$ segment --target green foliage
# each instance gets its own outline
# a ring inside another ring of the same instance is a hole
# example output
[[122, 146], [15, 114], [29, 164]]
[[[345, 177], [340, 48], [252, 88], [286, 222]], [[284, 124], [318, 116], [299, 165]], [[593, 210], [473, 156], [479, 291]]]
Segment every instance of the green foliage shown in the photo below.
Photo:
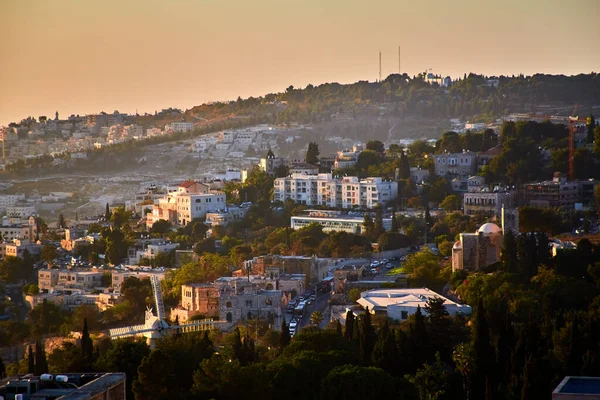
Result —
[[398, 393], [392, 382], [392, 377], [387, 373], [381, 369], [373, 367], [363, 367], [352, 365], [345, 365], [334, 368], [326, 377], [323, 381], [321, 387], [321, 399], [338, 399], [342, 398], [348, 400], [370, 398], [368, 397], [385, 398], [397, 398], [404, 393]]
[[519, 208], [519, 227], [521, 232], [535, 232], [533, 231], [545, 232], [551, 235], [555, 235], [567, 230], [560, 214], [559, 210], [549, 209], [543, 209], [535, 207], [524, 206], [524, 207]]
[[369, 140], [366, 145], [366, 149], [369, 150], [373, 151], [377, 153], [384, 153], [385, 149], [384, 145], [381, 141], [377, 140]]
[[101, 355], [96, 361], [93, 368], [98, 371], [115, 372], [124, 372], [126, 375], [126, 390], [128, 399], [133, 397], [132, 386], [133, 382], [137, 380], [138, 374], [138, 369], [143, 359], [149, 355], [150, 351], [144, 340], [116, 340], [111, 342], [110, 348]]
[[305, 160], [306, 163], [314, 165], [318, 165], [319, 161], [319, 148], [317, 143], [311, 142], [310, 142], [306, 153]]
[[319, 311], [314, 311], [310, 316], [310, 320], [311, 324], [316, 325], [318, 326], [323, 320], [323, 316], [321, 312]]
[[357, 288], [353, 288], [349, 290], [348, 295], [349, 299], [351, 303], [355, 303], [360, 297], [361, 296], [361, 292], [360, 289]]
[[169, 221], [162, 219], [157, 220], [159, 221], [154, 222], [154, 223], [151, 228], [151, 232], [153, 233], [157, 233], [163, 235], [170, 231], [171, 225]]
[[460, 201], [459, 197], [455, 195], [449, 195], [445, 197], [445, 199], [440, 203], [440, 207], [445, 210], [444, 211], [448, 212], [457, 211], [461, 209]]
[[437, 287], [440, 283], [439, 275], [441, 270], [439, 257], [434, 254], [429, 248], [423, 248], [422, 250], [409, 256], [403, 264], [404, 271], [410, 275], [411, 282], [415, 282], [416, 286]]
[[30, 278], [33, 269], [32, 265], [27, 264], [23, 259], [17, 257], [7, 256], [0, 262], [0, 281], [8, 283], [16, 283], [22, 280], [26, 280]]
[[39, 288], [37, 284], [31, 283], [33, 284], [25, 284], [22, 288], [22, 290], [23, 294], [27, 295], [32, 296], [39, 294]]
[[406, 235], [394, 232], [386, 232], [379, 236], [377, 241], [378, 245], [378, 249], [381, 251], [396, 250], [396, 249], [405, 248], [410, 246], [411, 242], [410, 238]]
[[47, 334], [59, 332], [61, 326], [65, 321], [67, 317], [64, 311], [60, 309], [60, 307], [44, 299], [42, 303], [37, 304], [29, 313], [28, 320], [31, 327], [31, 333], [36, 337]]

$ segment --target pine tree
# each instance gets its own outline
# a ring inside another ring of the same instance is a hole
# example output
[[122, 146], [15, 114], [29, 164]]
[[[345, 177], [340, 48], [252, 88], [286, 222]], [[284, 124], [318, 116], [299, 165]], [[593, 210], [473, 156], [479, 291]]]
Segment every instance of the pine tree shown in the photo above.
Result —
[[306, 153], [305, 160], [306, 163], [316, 165], [320, 162], [318, 157], [320, 153], [319, 150], [318, 144], [313, 142], [310, 142]]
[[600, 158], [600, 125], [597, 125], [594, 129], [594, 144], [593, 151], [596, 156], [596, 157]]
[[58, 218], [58, 227], [62, 229], [66, 229], [67, 225], [64, 215], [61, 213]]
[[400, 179], [404, 180], [410, 178], [410, 166], [408, 158], [405, 154], [404, 151], [401, 151], [399, 163], [399, 179]]
[[359, 339], [361, 359], [367, 364], [371, 362], [373, 349], [375, 342], [375, 336], [374, 329], [371, 322], [371, 315], [368, 306], [365, 310], [365, 312], [360, 320], [360, 332]]
[[344, 337], [347, 341], [351, 341], [352, 339], [354, 328], [355, 319], [354, 321], [354, 314], [349, 309], [346, 314], [346, 319], [345, 326]]
[[363, 222], [363, 226], [364, 230], [362, 233], [366, 236], [373, 240], [375, 226], [373, 220], [369, 214], [365, 213]]
[[288, 346], [291, 341], [291, 337], [288, 325], [287, 324], [285, 318], [284, 318], [282, 322], [281, 329], [281, 334], [279, 340], [279, 349], [282, 350], [286, 347]]
[[45, 350], [42, 342], [38, 340], [35, 346], [35, 375], [38, 376], [48, 372], [48, 366], [46, 358]]
[[236, 327], [235, 331], [234, 332], [234, 342], [232, 347], [234, 356], [238, 361], [242, 362], [243, 358], [244, 360], [243, 347], [239, 327]]
[[32, 345], [28, 346], [28, 373], [32, 374], [35, 373], [35, 363], [34, 354], [31, 346]]

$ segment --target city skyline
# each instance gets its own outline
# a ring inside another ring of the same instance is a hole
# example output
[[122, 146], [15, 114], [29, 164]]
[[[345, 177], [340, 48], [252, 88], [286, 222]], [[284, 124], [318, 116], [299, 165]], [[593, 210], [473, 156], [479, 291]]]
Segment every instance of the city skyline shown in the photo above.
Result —
[[168, 107], [189, 108], [202, 103], [284, 91], [287, 86], [303, 87], [329, 82], [351, 83], [360, 80], [376, 81], [379, 74], [378, 53], [383, 55], [383, 77], [398, 72], [398, 46], [402, 46], [402, 71], [412, 75], [428, 70], [455, 78], [469, 72], [491, 75], [509, 75], [542, 73], [571, 75], [592, 72], [600, 62], [600, 54], [595, 49], [594, 39], [600, 37], [600, 27], [595, 21], [600, 5], [592, 0], [578, 0], [573, 7], [558, 1], [545, 2], [542, 9], [536, 2], [503, 1], [502, 7], [483, 6], [471, 0], [463, 0], [447, 5], [442, 2], [383, 1], [377, 6], [356, 1], [303, 2], [301, 6], [282, 4], [273, 0], [260, 0], [252, 3], [179, 0], [174, 3], [132, 0], [123, 4], [110, 0], [98, 4], [61, 0], [50, 3], [10, 0], [0, 4], [0, 12], [5, 18], [6, 35], [0, 40], [0, 51], [12, 57], [0, 65], [0, 86], [5, 90], [0, 99], [0, 126], [31, 116], [53, 116], [56, 110], [62, 116], [112, 111], [149, 113]]

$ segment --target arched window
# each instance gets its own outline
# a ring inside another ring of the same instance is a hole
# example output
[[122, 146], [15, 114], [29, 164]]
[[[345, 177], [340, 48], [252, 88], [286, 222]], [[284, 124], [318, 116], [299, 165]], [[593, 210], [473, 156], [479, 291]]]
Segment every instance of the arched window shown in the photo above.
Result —
[[272, 283], [268, 283], [266, 286], [266, 290], [273, 290], [273, 285]]
[[226, 304], [227, 309], [228, 308], [231, 308], [232, 306], [232, 304], [229, 300]]
[[231, 323], [232, 321], [232, 313], [230, 312], [228, 312], [226, 316], [226, 319], [228, 323]]

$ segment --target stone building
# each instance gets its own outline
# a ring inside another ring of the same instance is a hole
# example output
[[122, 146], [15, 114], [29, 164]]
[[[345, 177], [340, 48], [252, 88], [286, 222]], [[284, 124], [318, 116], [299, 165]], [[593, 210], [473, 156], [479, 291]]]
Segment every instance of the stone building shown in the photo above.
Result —
[[448, 153], [436, 154], [434, 157], [435, 174], [442, 177], [449, 176], [470, 176], [475, 174], [477, 166], [477, 154], [466, 151], [462, 153]]
[[255, 283], [242, 279], [235, 280], [220, 284], [220, 320], [233, 325], [256, 318], [262, 318], [273, 324], [277, 323], [282, 315], [282, 292], [279, 290], [265, 290]]
[[503, 244], [503, 232], [501, 228], [492, 223], [486, 223], [481, 226], [476, 233], [462, 233], [459, 235], [460, 239], [454, 244], [452, 252], [452, 266], [453, 272], [459, 270], [475, 271], [500, 261], [500, 254]]

